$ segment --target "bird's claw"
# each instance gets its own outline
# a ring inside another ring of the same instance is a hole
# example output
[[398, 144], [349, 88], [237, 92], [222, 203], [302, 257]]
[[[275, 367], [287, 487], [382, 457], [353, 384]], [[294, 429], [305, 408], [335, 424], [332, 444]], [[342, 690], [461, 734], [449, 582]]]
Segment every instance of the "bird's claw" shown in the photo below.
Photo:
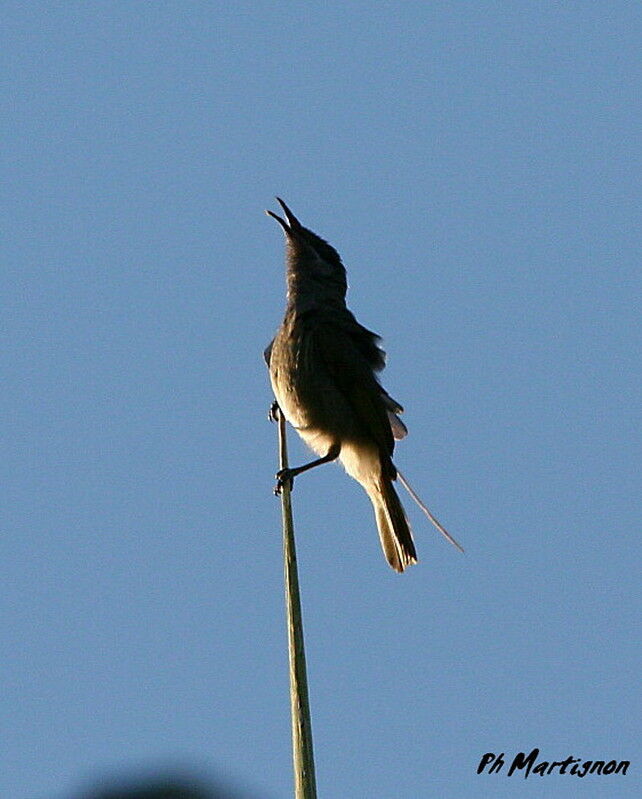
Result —
[[271, 422], [279, 422], [280, 408], [276, 399], [271, 405], [268, 414], [268, 420]]
[[294, 480], [294, 474], [292, 470], [287, 468], [283, 469], [279, 470], [275, 476], [277, 482], [274, 488], [274, 495], [279, 496], [282, 492], [283, 487], [288, 483], [291, 492], [293, 490]]

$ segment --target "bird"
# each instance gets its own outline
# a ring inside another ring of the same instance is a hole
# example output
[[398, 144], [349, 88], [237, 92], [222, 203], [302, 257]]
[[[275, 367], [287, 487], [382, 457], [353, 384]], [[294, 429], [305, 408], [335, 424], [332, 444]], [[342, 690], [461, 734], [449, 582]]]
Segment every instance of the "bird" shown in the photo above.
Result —
[[400, 416], [404, 408], [382, 387], [377, 375], [385, 366], [385, 354], [379, 345], [380, 337], [359, 323], [346, 305], [347, 277], [340, 255], [328, 242], [301, 224], [283, 200], [277, 196], [284, 217], [270, 210], [265, 211], [282, 227], [286, 246], [286, 310], [281, 326], [264, 352], [275, 400], [270, 414], [273, 419], [281, 413], [318, 457], [302, 466], [279, 470], [275, 492], [279, 494], [285, 484], [292, 486], [296, 476], [315, 467], [338, 459], [347, 473], [363, 487], [372, 504], [382, 549], [391, 568], [400, 573], [417, 561], [417, 554], [409, 522], [394, 485], [398, 478], [431, 521], [455, 547], [464, 550], [431, 513], [395, 466], [392, 458], [396, 441], [405, 437], [408, 431]]

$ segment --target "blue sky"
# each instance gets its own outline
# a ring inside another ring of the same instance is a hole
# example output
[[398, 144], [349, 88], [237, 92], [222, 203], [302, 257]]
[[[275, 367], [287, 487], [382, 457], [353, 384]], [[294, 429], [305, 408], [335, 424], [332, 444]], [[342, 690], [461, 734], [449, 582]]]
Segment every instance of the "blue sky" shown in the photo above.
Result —
[[[421, 563], [400, 577], [386, 567], [366, 495], [334, 465], [299, 478], [294, 495], [319, 795], [345, 797], [609, 796], [640, 796], [639, 658], [639, 395], [640, 7], [631, 3], [5, 3], [4, 84], [6, 232], [3, 243], [2, 583], [3, 747], [0, 794], [8, 799], [64, 799], [101, 775], [135, 773], [167, 764], [230, 779], [263, 797], [291, 796], [290, 735], [279, 506], [272, 494], [277, 432], [264, 418], [272, 398], [261, 354], [280, 321], [284, 303], [282, 233], [262, 212], [279, 193], [304, 223], [336, 245], [348, 269], [350, 306], [362, 323], [382, 334], [389, 358], [383, 384], [405, 407], [410, 436], [398, 445], [395, 461], [467, 551], [462, 557], [408, 505]], [[635, 767], [627, 777], [512, 778], [474, 774], [485, 751], [513, 753], [535, 747], [548, 759], [632, 759]], [[308, 455], [290, 438], [294, 464]]]

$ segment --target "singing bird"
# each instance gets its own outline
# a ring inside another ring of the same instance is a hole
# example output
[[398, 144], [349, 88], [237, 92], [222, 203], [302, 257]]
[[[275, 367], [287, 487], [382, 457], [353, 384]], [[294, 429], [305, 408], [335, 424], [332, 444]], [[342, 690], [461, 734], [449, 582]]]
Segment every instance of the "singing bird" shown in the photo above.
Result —
[[286, 219], [271, 211], [266, 211], [284, 230], [286, 245], [287, 304], [283, 322], [264, 354], [278, 408], [304, 441], [320, 457], [305, 465], [280, 471], [277, 475], [276, 493], [297, 475], [316, 466], [339, 459], [348, 474], [361, 484], [372, 502], [381, 544], [388, 563], [398, 573], [418, 560], [409, 523], [393, 483], [398, 477], [431, 521], [454, 546], [461, 548], [424, 505], [395, 466], [392, 459], [395, 441], [407, 435], [407, 428], [399, 417], [403, 407], [384, 390], [375, 374], [384, 368], [385, 354], [379, 346], [380, 336], [360, 325], [346, 305], [347, 278], [340, 256], [331, 245], [300, 223], [282, 199], [277, 198]]

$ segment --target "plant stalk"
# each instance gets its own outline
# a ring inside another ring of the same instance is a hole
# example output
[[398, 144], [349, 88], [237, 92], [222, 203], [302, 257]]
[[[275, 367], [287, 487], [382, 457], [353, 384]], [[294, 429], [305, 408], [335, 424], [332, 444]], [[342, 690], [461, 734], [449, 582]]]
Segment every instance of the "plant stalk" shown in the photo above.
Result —
[[[291, 500], [291, 484], [287, 481], [281, 491], [283, 530], [284, 572], [288, 635], [292, 736], [295, 795], [295, 799], [317, 799], [312, 737], [301, 607]], [[279, 408], [278, 417], [279, 439], [279, 460], [281, 469], [288, 468], [288, 461], [285, 417]]]

